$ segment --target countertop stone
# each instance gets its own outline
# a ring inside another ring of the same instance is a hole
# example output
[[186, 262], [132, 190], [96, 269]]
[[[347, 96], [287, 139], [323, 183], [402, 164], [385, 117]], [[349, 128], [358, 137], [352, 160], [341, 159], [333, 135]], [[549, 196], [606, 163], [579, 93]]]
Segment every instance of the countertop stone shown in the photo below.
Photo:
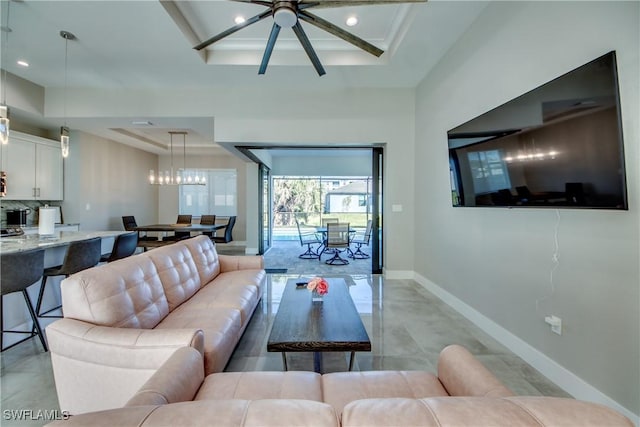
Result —
[[72, 242], [84, 240], [96, 237], [106, 238], [109, 237], [114, 237], [120, 234], [126, 233], [126, 231], [59, 231], [50, 236], [46, 236], [37, 234], [7, 237], [0, 238], [0, 253], [4, 254], [24, 251], [37, 248], [50, 248], [58, 246], [65, 246]]

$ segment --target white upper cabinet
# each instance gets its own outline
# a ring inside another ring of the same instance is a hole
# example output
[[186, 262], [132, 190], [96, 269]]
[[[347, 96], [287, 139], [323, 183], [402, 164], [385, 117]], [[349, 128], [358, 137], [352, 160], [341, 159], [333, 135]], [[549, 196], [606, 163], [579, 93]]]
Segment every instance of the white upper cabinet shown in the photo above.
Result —
[[3, 147], [2, 154], [2, 168], [6, 172], [7, 192], [5, 200], [63, 200], [63, 160], [59, 143], [54, 141], [13, 131], [10, 134], [9, 144]]

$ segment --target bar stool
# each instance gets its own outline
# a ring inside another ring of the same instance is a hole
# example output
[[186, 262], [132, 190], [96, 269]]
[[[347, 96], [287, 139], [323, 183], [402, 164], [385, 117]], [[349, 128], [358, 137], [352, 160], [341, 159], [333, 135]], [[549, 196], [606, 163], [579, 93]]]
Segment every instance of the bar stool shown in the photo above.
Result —
[[51, 315], [45, 315], [61, 307], [61, 305], [51, 308], [44, 312], [40, 312], [44, 293], [48, 277], [64, 275], [66, 277], [75, 273], [97, 265], [100, 260], [101, 254], [101, 237], [96, 237], [89, 239], [80, 241], [72, 242], [69, 245], [62, 265], [45, 269], [43, 274], [42, 281], [39, 293], [36, 310], [38, 317], [47, 318], [59, 318], [63, 316]]
[[[49, 350], [37, 317], [26, 289], [42, 277], [44, 268], [44, 249], [35, 249], [16, 253], [0, 254], [0, 285], [1, 289], [0, 306], [0, 344], [1, 352], [37, 335], [39, 337], [45, 351]], [[4, 330], [2, 296], [15, 292], [22, 292], [33, 323], [31, 331]], [[27, 337], [5, 348], [3, 344], [4, 333], [12, 333], [27, 334]]]
[[129, 233], [121, 234], [115, 237], [113, 248], [111, 253], [100, 258], [100, 262], [111, 262], [115, 261], [119, 259], [126, 258], [134, 253], [138, 245], [138, 232], [131, 232]]

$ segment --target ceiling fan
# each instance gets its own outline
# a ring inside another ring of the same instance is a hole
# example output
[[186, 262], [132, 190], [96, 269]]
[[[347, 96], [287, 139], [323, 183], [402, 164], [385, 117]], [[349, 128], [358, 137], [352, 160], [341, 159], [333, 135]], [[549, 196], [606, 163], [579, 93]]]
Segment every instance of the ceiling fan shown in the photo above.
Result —
[[331, 8], [349, 6], [356, 6], [424, 2], [428, 0], [271, 0], [231, 0], [236, 2], [250, 3], [266, 7], [265, 11], [206, 40], [195, 46], [194, 49], [200, 50], [248, 26], [258, 22], [272, 15], [274, 21], [259, 70], [259, 74], [265, 74], [272, 53], [281, 28], [292, 28], [303, 48], [320, 77], [326, 73], [300, 22], [302, 20], [334, 35], [356, 46], [377, 57], [381, 56], [384, 51], [362, 39], [307, 11], [313, 8]]

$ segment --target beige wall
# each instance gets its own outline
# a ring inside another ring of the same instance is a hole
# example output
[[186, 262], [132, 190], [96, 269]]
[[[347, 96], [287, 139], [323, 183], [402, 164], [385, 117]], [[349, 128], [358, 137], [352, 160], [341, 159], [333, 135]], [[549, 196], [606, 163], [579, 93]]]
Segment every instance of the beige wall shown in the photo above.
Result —
[[[418, 88], [416, 115], [416, 170], [416, 214], [415, 269], [419, 281], [452, 296], [451, 302], [483, 322], [498, 337], [533, 364], [555, 374], [553, 379], [578, 397], [607, 402], [608, 397], [633, 413], [640, 414], [640, 364], [639, 183], [640, 159], [639, 124], [639, 31], [640, 2], [497, 2], [490, 5]], [[570, 210], [524, 210], [497, 208], [452, 208], [451, 203], [446, 131], [615, 48], [617, 52], [629, 199], [629, 211]], [[563, 336], [553, 334], [543, 318], [551, 313], [563, 319]], [[557, 240], [559, 257], [556, 269], [552, 260]]]
[[81, 132], [71, 132], [70, 156], [64, 161], [65, 173], [65, 199], [62, 205], [65, 223], [81, 223], [81, 230], [118, 230], [123, 229], [121, 217], [125, 215], [135, 215], [138, 224], [155, 223], [158, 219], [158, 196], [157, 187], [150, 186], [147, 180], [148, 170], [157, 167], [157, 156], [146, 152]]

